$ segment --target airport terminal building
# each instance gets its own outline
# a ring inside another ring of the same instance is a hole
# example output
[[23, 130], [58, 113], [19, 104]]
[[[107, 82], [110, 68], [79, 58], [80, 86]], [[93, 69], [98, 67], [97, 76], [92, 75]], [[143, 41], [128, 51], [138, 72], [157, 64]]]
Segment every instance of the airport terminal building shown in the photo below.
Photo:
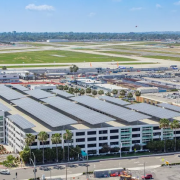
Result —
[[[42, 148], [42, 144], [38, 141], [37, 136], [39, 132], [44, 131], [48, 133], [48, 139], [45, 144], [45, 148], [57, 146], [51, 142], [51, 136], [56, 133], [63, 135], [68, 128], [73, 134], [71, 145], [81, 147], [81, 149], [90, 155], [93, 154], [101, 154], [100, 150], [104, 144], [113, 147], [121, 147], [121, 151], [132, 151], [132, 149], [135, 144], [139, 144], [142, 149], [146, 149], [147, 142], [151, 140], [168, 139], [172, 139], [174, 136], [174, 131], [168, 128], [164, 129], [159, 129], [159, 120], [162, 118], [167, 118], [171, 120], [180, 117], [180, 107], [162, 103], [157, 106], [144, 103], [130, 104], [130, 103], [116, 98], [105, 96], [100, 96], [96, 98], [88, 96], [75, 96], [64, 91], [55, 89], [48, 92], [43, 90], [30, 90], [20, 85], [9, 85], [11, 86], [0, 85], [0, 142], [11, 146], [16, 153], [22, 151], [25, 146], [25, 138], [27, 133], [35, 134], [36, 138], [35, 142], [31, 146], [32, 149], [38, 149]], [[68, 145], [62, 138], [62, 142], [58, 146]], [[176, 130], [177, 138], [180, 138], [180, 130]]]

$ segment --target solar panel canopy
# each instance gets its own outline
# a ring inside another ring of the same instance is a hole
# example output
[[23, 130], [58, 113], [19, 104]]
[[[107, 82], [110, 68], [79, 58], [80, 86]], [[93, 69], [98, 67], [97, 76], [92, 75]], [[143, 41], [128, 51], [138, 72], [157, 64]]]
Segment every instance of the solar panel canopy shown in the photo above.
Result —
[[1, 85], [0, 88], [0, 96], [1, 96], [6, 99], [9, 100], [17, 99], [26, 97], [26, 96], [14, 90], [13, 90], [10, 88], [3, 85]]
[[59, 95], [67, 98], [73, 97], [75, 96], [62, 90], [55, 89], [57, 90], [53, 90], [51, 91]]
[[126, 105], [130, 104], [130, 103], [117, 98], [112, 97], [108, 96], [100, 96], [97, 98], [104, 100], [114, 103], [120, 105]]
[[19, 84], [11, 84], [12, 87], [17, 89], [21, 91], [28, 91], [29, 89]]
[[75, 124], [76, 122], [76, 121], [54, 110], [32, 99], [28, 98], [22, 98], [24, 99], [15, 100], [11, 102], [15, 104], [18, 106], [29, 113], [36, 117], [45, 123], [52, 127], [56, 127], [63, 126], [71, 124]]
[[35, 125], [27, 120], [23, 117], [17, 114], [13, 115], [11, 115], [7, 116], [10, 121], [11, 121], [20, 127], [20, 128], [25, 129], [29, 129], [35, 127]]
[[136, 110], [142, 112], [146, 114], [148, 114], [155, 117], [160, 118], [165, 118], [169, 119], [170, 118], [179, 117], [180, 115], [180, 113], [175, 112], [165, 109], [152, 105], [144, 103], [140, 103], [136, 104], [126, 106], [128, 107], [128, 108]]
[[123, 120], [128, 122], [132, 122], [136, 121], [150, 118], [151, 117], [140, 113], [129, 110], [123, 107], [118, 106], [107, 102], [102, 101], [92, 97], [88, 96], [79, 96], [77, 97], [71, 98], [71, 99], [87, 106], [97, 110], [105, 113], [112, 116]]
[[75, 103], [65, 99], [58, 97], [51, 97], [53, 98], [49, 98], [43, 99], [43, 101], [61, 110], [78, 118], [84, 121], [93, 125], [96, 124], [104, 123], [106, 122], [116, 120], [112, 118], [105, 115], [92, 110]]
[[0, 103], [0, 111], [11, 111], [11, 109], [4, 105], [5, 104]]
[[54, 96], [54, 95], [48, 92], [38, 89], [36, 90], [31, 90], [24, 92], [35, 98], [40, 99]]
[[178, 106], [173, 105], [165, 103], [162, 103], [158, 104], [158, 106], [167, 108], [168, 109], [180, 112], [180, 107]]

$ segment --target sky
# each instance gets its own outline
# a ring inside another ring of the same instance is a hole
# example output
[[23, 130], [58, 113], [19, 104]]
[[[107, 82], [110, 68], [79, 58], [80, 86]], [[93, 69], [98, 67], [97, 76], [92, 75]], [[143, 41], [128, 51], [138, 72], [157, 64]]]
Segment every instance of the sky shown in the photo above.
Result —
[[140, 32], [163, 31], [180, 31], [180, 0], [0, 0], [0, 32], [9, 32], [13, 31], [22, 32], [90, 32]]

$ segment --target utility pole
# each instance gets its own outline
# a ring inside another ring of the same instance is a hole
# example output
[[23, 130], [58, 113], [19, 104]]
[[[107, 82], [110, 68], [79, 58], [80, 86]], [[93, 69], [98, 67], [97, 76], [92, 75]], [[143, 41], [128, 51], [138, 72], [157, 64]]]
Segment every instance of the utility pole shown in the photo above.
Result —
[[33, 169], [34, 173], [34, 176], [35, 180], [36, 180], [36, 159], [34, 153], [32, 151], [32, 153], [34, 157], [34, 163], [33, 161], [30, 157], [30, 159], [32, 162], [34, 166], [34, 171]]
[[144, 180], [145, 178], [145, 161], [144, 163]]
[[120, 159], [121, 157], [121, 153], [122, 143], [120, 143]]
[[66, 163], [66, 180], [67, 180], [67, 164], [69, 163]]
[[86, 164], [87, 170], [87, 180], [89, 179], [88, 170], [88, 153], [87, 155], [87, 166]]

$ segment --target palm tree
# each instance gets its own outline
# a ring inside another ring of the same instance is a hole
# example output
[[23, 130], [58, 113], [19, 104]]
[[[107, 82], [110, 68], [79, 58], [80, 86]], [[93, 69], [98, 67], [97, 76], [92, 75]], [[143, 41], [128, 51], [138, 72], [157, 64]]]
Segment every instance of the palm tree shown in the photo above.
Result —
[[31, 156], [31, 146], [32, 144], [35, 140], [35, 136], [31, 134], [26, 134], [26, 136], [25, 141], [28, 146], [30, 149], [30, 158]]
[[118, 90], [114, 89], [113, 88], [112, 92], [115, 96], [116, 95], [118, 94]]
[[112, 93], [108, 92], [104, 95], [109, 96], [111, 96], [111, 94]]
[[46, 132], [42, 131], [38, 134], [38, 139], [41, 143], [42, 141], [43, 149], [43, 165], [44, 163], [44, 142], [46, 142], [48, 138], [48, 134]]
[[141, 92], [140, 91], [136, 91], [135, 94], [137, 96], [141, 96]]
[[100, 95], [104, 94], [104, 91], [103, 90], [99, 90], [98, 93]]
[[179, 121], [177, 120], [173, 120], [173, 121], [170, 125], [170, 126], [174, 133], [174, 129], [175, 131], [175, 146], [174, 150], [176, 151], [176, 129], [179, 129], [180, 127]]
[[74, 89], [74, 94], [75, 92], [77, 97], [77, 93], [79, 92], [79, 90], [77, 87]]
[[[169, 120], [164, 118], [165, 119], [160, 119], [159, 126], [161, 129], [164, 128], [169, 128], [170, 127], [170, 123]], [[164, 152], [166, 152], [166, 139], [164, 139]]]
[[51, 139], [52, 143], [55, 143], [56, 145], [56, 149], [57, 163], [58, 161], [58, 152], [57, 143], [58, 145], [61, 141], [61, 135], [58, 133], [56, 133], [52, 135]]
[[97, 91], [95, 90], [93, 90], [92, 93], [94, 96], [97, 95]]
[[[66, 133], [63, 134], [63, 139], [68, 142], [68, 162], [69, 160], [69, 142], [72, 138], [73, 135], [71, 131], [70, 130], [66, 130]], [[64, 149], [64, 148], [63, 147], [63, 149]]]
[[85, 94], [85, 90], [83, 89], [81, 89], [80, 92], [81, 95], [84, 95]]
[[90, 94], [91, 92], [91, 88], [87, 88], [86, 91], [86, 93]]
[[125, 96], [126, 92], [125, 90], [121, 90], [120, 93], [121, 96]]
[[129, 92], [127, 96], [129, 99], [133, 97], [133, 95], [130, 91], [130, 94]]
[[63, 88], [64, 90], [68, 90], [69, 89], [67, 85], [66, 84]]
[[59, 85], [58, 89], [61, 90], [63, 90], [63, 85]]

